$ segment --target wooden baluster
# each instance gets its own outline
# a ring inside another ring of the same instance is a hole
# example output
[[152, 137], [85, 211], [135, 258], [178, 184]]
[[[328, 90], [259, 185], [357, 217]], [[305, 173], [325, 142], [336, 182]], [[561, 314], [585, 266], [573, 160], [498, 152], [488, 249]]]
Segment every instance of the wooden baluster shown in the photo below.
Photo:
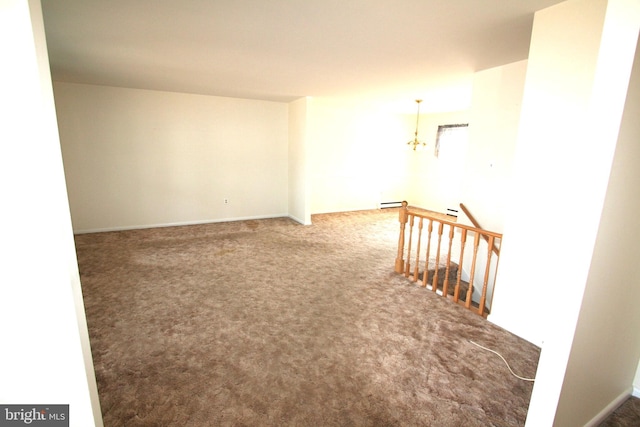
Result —
[[486, 297], [491, 264], [491, 258], [493, 251], [494, 240], [494, 236], [486, 236], [485, 234], [485, 238], [488, 242], [487, 263], [485, 268], [485, 272], [481, 297], [478, 310], [478, 314], [484, 316], [484, 309], [486, 301]]
[[400, 234], [399, 235], [397, 256], [395, 262], [395, 272], [401, 274], [404, 270], [404, 258], [403, 260], [404, 252], [405, 230], [405, 226], [407, 222], [408, 205], [406, 201], [402, 201], [402, 206], [399, 211]]
[[480, 234], [476, 230], [474, 238], [474, 246], [472, 264], [469, 282], [469, 288], [467, 292], [467, 297], [465, 303], [465, 307], [470, 310], [472, 299], [472, 295], [474, 280], [477, 255], [479, 244], [479, 240]]
[[433, 220], [429, 218], [428, 230], [428, 234], [426, 254], [425, 266], [423, 275], [422, 286], [426, 287], [428, 280], [429, 261], [430, 255], [431, 239], [433, 227]]
[[448, 289], [450, 269], [452, 245], [454, 236], [454, 226], [451, 224], [449, 224], [449, 240], [448, 247], [447, 260], [445, 272], [445, 276], [443, 284], [443, 296], [448, 299]]
[[[432, 291], [437, 292], [440, 279], [443, 274], [442, 295], [448, 299], [450, 286], [454, 286], [452, 295], [454, 302], [463, 304], [467, 308], [486, 318], [485, 307], [492, 302], [488, 300], [489, 286], [492, 277], [494, 286], [499, 253], [497, 242], [501, 241], [503, 235], [472, 227], [438, 219], [427, 214], [409, 211], [407, 202], [403, 202], [399, 213], [400, 231], [398, 243], [398, 251], [395, 264], [395, 271], [404, 275], [413, 282], [420, 280], [421, 251], [423, 250], [422, 236], [425, 219], [429, 221], [427, 228], [427, 236], [423, 275], [420, 285], [426, 288], [431, 282]], [[474, 290], [476, 272], [480, 276], [478, 258], [480, 239], [484, 239], [487, 243], [487, 256], [478, 309], [472, 299]], [[470, 278], [465, 301], [462, 301], [463, 269], [465, 257], [467, 238], [469, 232], [475, 233], [473, 243]], [[452, 285], [451, 273], [452, 263], [455, 258], [452, 253], [456, 229], [460, 229], [460, 252], [458, 261], [458, 269], [454, 277], [455, 285]], [[438, 240], [435, 249], [435, 260], [431, 261], [431, 252], [434, 221], [438, 222]], [[442, 254], [444, 225], [449, 225], [447, 252]], [[417, 231], [417, 243], [413, 234], [416, 218], [418, 218]], [[440, 263], [442, 256], [446, 256], [443, 271], [439, 271]], [[496, 253], [496, 268], [492, 269], [492, 255]], [[433, 264], [433, 275], [429, 277], [431, 265]], [[406, 232], [410, 233], [407, 240]], [[415, 260], [412, 257], [415, 250]]]
[[404, 275], [408, 278], [410, 274], [411, 268], [411, 254], [413, 234], [413, 229], [415, 217], [413, 214], [409, 214], [409, 239], [407, 247], [406, 262], [405, 267], [405, 271]]
[[457, 277], [454, 293], [454, 301], [457, 302], [459, 301], [459, 295], [461, 279], [462, 275], [462, 271], [464, 256], [465, 247], [466, 243], [467, 230], [463, 227], [461, 234], [461, 249], [459, 259], [459, 264], [458, 268]]
[[419, 218], [418, 229], [418, 239], [416, 251], [416, 255], [414, 271], [413, 280], [415, 282], [418, 280], [419, 276], [419, 264], [421, 245], [421, 241], [423, 226], [423, 218], [421, 217]]
[[438, 238], [436, 254], [435, 267], [434, 275], [432, 283], [432, 291], [436, 292], [438, 284], [438, 275], [440, 255], [441, 242], [442, 238], [443, 228], [444, 224], [441, 222], [439, 222], [438, 233]]
[[490, 311], [492, 304], [493, 296], [495, 293], [495, 288], [497, 275], [497, 271], [499, 264], [500, 256], [499, 251], [495, 251], [501, 238], [501, 236], [495, 236], [495, 238], [493, 244], [494, 245], [492, 251], [494, 253], [496, 253], [496, 258], [495, 265], [492, 270], [493, 276], [493, 280], [492, 284], [493, 288], [492, 294], [490, 299], [488, 299], [488, 305]]

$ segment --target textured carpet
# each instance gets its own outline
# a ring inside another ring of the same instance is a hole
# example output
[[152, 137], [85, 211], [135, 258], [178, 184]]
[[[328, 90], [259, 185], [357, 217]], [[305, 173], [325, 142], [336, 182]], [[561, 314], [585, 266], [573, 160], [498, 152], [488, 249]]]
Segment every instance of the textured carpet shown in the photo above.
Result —
[[635, 427], [640, 426], [640, 399], [636, 397], [630, 397], [605, 420], [599, 427]]
[[314, 226], [301, 226], [286, 218], [77, 235], [76, 244], [93, 354], [105, 426], [396, 426], [523, 426], [533, 384], [513, 377], [499, 356], [474, 346], [469, 339], [501, 353], [519, 376], [534, 377], [540, 349], [393, 272], [398, 232], [397, 209], [312, 216]]

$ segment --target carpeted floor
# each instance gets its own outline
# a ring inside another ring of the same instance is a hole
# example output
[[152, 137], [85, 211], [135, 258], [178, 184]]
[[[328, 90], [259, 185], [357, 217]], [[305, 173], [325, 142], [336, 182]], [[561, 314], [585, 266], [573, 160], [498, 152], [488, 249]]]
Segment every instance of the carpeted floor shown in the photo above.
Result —
[[626, 401], [609, 416], [599, 427], [635, 427], [640, 426], [640, 399], [636, 397], [629, 397]]
[[313, 216], [313, 226], [301, 226], [286, 218], [78, 235], [76, 243], [93, 354], [105, 426], [396, 426], [524, 426], [533, 383], [515, 378], [497, 355], [474, 346], [469, 339], [501, 353], [519, 376], [534, 377], [540, 349], [393, 272], [398, 232], [397, 209]]

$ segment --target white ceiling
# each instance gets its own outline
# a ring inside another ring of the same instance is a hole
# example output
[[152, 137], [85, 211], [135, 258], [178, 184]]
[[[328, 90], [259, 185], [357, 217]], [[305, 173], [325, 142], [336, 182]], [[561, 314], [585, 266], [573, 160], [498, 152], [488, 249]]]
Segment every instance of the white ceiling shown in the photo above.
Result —
[[472, 72], [527, 58], [534, 12], [557, 3], [562, 0], [108, 0], [42, 0], [46, 33], [53, 80], [278, 101], [288, 101], [304, 96], [379, 96], [404, 97], [411, 110], [415, 107], [413, 99], [432, 96], [438, 91], [469, 85]]

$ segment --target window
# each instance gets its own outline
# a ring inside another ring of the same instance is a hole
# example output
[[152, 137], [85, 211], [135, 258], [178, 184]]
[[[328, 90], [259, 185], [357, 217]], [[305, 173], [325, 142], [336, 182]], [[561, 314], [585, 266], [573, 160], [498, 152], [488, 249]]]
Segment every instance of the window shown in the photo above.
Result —
[[468, 124], [453, 124], [449, 125], [442, 125], [438, 126], [435, 149], [434, 155], [438, 158], [442, 152], [444, 157], [451, 157], [451, 155], [460, 154], [456, 152], [461, 148], [465, 146], [466, 144], [468, 129]]

